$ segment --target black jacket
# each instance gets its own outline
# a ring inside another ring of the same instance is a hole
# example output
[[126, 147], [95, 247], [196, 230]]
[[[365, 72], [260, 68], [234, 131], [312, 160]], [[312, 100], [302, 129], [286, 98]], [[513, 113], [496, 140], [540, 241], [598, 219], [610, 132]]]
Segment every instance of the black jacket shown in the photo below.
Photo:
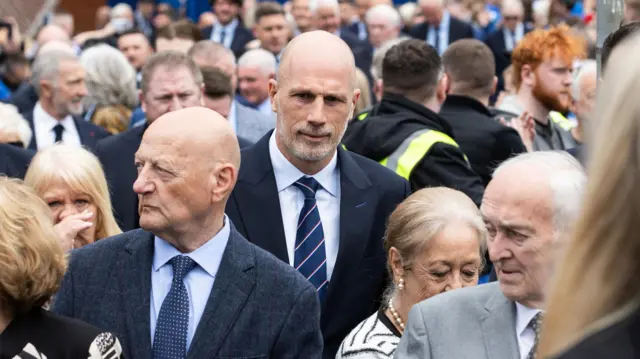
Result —
[[4, 175], [15, 178], [24, 179], [28, 167], [31, 160], [35, 154], [35, 152], [30, 150], [19, 147], [9, 144], [0, 143], [0, 175]]
[[[436, 113], [417, 103], [411, 101], [403, 96], [392, 94], [385, 94], [379, 104], [375, 106], [363, 120], [356, 119], [351, 122], [344, 137], [343, 142], [347, 149], [379, 162], [393, 153], [402, 143], [408, 137], [418, 131], [428, 129], [438, 131], [447, 135], [455, 140], [451, 127]], [[479, 206], [484, 192], [484, 187], [480, 178], [469, 166], [464, 157], [463, 153], [458, 147], [437, 141], [418, 163], [409, 176], [409, 181], [413, 192], [425, 187], [444, 186], [460, 190], [469, 196]]]
[[453, 95], [449, 95], [441, 109], [440, 114], [452, 128], [456, 141], [462, 150], [468, 157], [473, 170], [482, 178], [485, 186], [489, 183], [493, 170], [502, 162], [512, 156], [526, 151], [524, 144], [516, 131], [511, 128], [502, 125], [495, 121], [489, 109], [476, 100], [469, 97]]

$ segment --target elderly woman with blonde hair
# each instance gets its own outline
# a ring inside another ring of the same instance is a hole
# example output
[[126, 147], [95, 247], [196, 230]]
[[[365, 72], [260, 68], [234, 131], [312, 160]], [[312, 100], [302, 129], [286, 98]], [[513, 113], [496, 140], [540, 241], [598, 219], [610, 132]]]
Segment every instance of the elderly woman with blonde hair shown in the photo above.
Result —
[[48, 205], [52, 211], [55, 228], [59, 235], [64, 249], [69, 250], [87, 245], [101, 239], [121, 233], [112, 213], [112, 208], [104, 172], [97, 158], [91, 153], [83, 148], [61, 144], [56, 144], [37, 153], [31, 163], [25, 177], [25, 183], [33, 188], [36, 192]]
[[85, 99], [85, 107], [87, 111], [86, 119], [97, 125], [102, 127], [112, 134], [116, 134], [128, 130], [132, 110], [138, 105], [138, 99], [136, 83], [136, 71], [129, 63], [126, 58], [120, 51], [108, 45], [100, 44], [85, 50], [80, 57], [80, 61], [86, 71], [86, 83], [88, 95]]
[[353, 359], [383, 359], [392, 358], [404, 330], [409, 311], [414, 304], [438, 294], [459, 288], [477, 285], [480, 274], [484, 265], [483, 261], [486, 250], [487, 231], [479, 210], [470, 198], [461, 192], [448, 188], [439, 187], [422, 189], [414, 193], [399, 205], [389, 218], [385, 235], [385, 248], [388, 255], [388, 270], [392, 283], [386, 293], [380, 310], [357, 326], [343, 341], [336, 355], [336, 359], [348, 358]]
[[49, 210], [44, 202], [31, 189], [18, 181], [0, 177], [0, 283], [0, 357], [17, 359], [40, 358], [86, 358], [90, 359], [121, 358], [122, 349], [117, 337], [77, 320], [60, 317], [43, 309], [42, 305], [58, 290], [66, 269], [65, 254], [57, 242]]

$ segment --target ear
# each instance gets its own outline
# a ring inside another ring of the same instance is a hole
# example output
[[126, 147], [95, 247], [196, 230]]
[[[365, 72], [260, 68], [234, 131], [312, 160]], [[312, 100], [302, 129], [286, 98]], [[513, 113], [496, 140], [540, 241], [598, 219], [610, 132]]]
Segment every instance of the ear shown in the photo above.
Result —
[[47, 80], [41, 80], [40, 83], [40, 90], [41, 94], [40, 97], [44, 98], [48, 98], [50, 97], [53, 90], [53, 85], [51, 81]]
[[388, 261], [392, 271], [392, 279], [394, 283], [398, 283], [400, 279], [404, 277], [405, 272], [404, 268], [404, 264], [399, 252], [395, 247], [391, 247], [388, 254]]
[[520, 83], [529, 87], [534, 87], [535, 85], [536, 78], [534, 69], [529, 65], [527, 64], [522, 66], [520, 75], [522, 80]]
[[257, 26], [258, 25], [254, 25], [252, 29], [252, 33], [255, 39], [256, 39], [258, 38], [257, 31], [258, 33]]
[[444, 103], [449, 85], [449, 79], [446, 73], [445, 73], [439, 82], [436, 94], [439, 105], [440, 104]]
[[219, 203], [224, 201], [229, 196], [235, 185], [237, 179], [238, 171], [232, 164], [227, 162], [228, 163], [218, 163], [213, 171], [211, 176], [212, 190], [212, 203]]
[[492, 88], [491, 93], [494, 94], [497, 90], [498, 80], [497, 76], [495, 76], [493, 77]]
[[141, 90], [138, 90], [138, 96], [141, 107], [141, 109], [144, 111], [142, 112], [146, 112], [145, 100], [144, 95]]
[[[448, 94], [451, 92], [451, 83], [450, 81], [446, 81], [445, 88], [445, 94], [449, 95]], [[446, 74], [446, 72], [444, 76], [446, 76], [448, 80], [449, 78], [448, 74]]]
[[373, 88], [373, 91], [375, 95], [378, 102], [379, 102], [382, 100], [383, 94], [383, 88], [384, 84], [382, 79], [375, 81]]
[[277, 113], [278, 109], [278, 103], [277, 99], [278, 91], [278, 82], [274, 79], [270, 79], [269, 82], [269, 94], [272, 110], [273, 112]]

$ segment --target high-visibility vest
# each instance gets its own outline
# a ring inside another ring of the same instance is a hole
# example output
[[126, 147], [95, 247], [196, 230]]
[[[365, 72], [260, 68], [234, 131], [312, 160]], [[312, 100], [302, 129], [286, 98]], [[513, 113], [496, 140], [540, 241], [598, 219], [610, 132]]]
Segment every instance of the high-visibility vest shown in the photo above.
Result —
[[557, 125], [566, 131], [570, 131], [574, 126], [567, 118], [560, 113], [555, 111], [551, 111], [549, 114], [549, 118]]
[[[379, 163], [392, 170], [402, 177], [408, 180], [414, 169], [427, 154], [434, 144], [439, 143], [444, 143], [459, 148], [459, 145], [449, 136], [444, 133], [434, 130], [426, 129], [418, 131], [407, 137], [395, 151], [385, 159], [379, 161]], [[468, 167], [470, 167], [466, 154], [464, 157]]]

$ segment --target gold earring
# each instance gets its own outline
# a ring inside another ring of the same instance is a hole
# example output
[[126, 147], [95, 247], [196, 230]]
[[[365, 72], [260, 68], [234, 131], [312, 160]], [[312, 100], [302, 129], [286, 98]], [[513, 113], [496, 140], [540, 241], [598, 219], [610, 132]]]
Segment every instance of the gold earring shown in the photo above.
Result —
[[405, 279], [401, 278], [399, 280], [398, 286], [397, 286], [400, 291], [404, 290], [404, 280]]

